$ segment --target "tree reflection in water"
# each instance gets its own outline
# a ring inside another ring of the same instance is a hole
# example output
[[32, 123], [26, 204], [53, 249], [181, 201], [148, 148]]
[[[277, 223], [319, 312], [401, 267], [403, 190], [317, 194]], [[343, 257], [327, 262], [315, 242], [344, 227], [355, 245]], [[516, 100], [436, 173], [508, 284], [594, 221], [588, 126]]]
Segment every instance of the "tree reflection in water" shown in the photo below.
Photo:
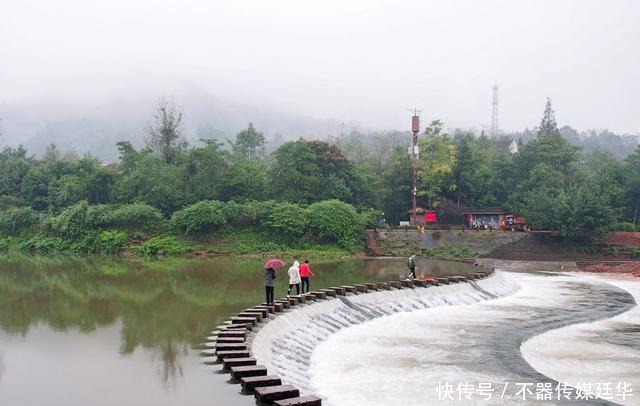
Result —
[[[9, 333], [26, 336], [32, 326], [41, 323], [62, 333], [73, 327], [89, 335], [100, 327], [110, 326], [118, 322], [122, 322], [120, 356], [129, 356], [138, 348], [149, 351], [160, 365], [158, 371], [164, 388], [172, 388], [183, 375], [183, 360], [191, 348], [199, 345], [213, 328], [231, 314], [263, 300], [263, 273], [261, 260], [214, 258], [200, 260], [168, 259], [160, 261], [149, 261], [64, 257], [51, 258], [15, 256], [0, 257], [0, 328]], [[350, 260], [321, 264], [312, 264], [317, 275], [312, 281], [312, 288], [318, 288], [365, 281], [386, 280], [403, 275], [406, 271], [403, 259], [385, 261]], [[284, 295], [287, 280], [285, 270], [280, 272], [275, 295]], [[460, 272], [455, 264], [453, 272]]]

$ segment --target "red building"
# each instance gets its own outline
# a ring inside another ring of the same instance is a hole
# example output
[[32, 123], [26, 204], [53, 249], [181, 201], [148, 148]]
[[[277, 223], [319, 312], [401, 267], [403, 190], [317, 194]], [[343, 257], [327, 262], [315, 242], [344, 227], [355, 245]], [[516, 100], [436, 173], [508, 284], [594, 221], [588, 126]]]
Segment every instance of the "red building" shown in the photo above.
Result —
[[[437, 223], [438, 219], [438, 213], [434, 210], [429, 210], [419, 206], [416, 207], [415, 216], [413, 214], [413, 209], [408, 210], [407, 213], [409, 217], [409, 221], [410, 225], [422, 225], [433, 224]], [[415, 217], [415, 222], [413, 221]]]

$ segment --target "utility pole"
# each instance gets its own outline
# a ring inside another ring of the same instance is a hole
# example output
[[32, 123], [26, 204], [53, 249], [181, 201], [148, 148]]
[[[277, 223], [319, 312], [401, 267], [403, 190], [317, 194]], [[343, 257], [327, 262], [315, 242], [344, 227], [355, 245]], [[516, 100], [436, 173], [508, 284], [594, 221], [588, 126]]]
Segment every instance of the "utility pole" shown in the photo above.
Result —
[[412, 124], [412, 141], [409, 150], [412, 160], [412, 212], [410, 220], [411, 224], [416, 225], [417, 193], [417, 166], [419, 154], [418, 140], [419, 128], [419, 115], [420, 111], [415, 108], [413, 109]]
[[494, 84], [493, 90], [492, 111], [491, 134], [494, 138], [497, 136], [499, 131], [498, 114], [498, 88], [497, 84]]

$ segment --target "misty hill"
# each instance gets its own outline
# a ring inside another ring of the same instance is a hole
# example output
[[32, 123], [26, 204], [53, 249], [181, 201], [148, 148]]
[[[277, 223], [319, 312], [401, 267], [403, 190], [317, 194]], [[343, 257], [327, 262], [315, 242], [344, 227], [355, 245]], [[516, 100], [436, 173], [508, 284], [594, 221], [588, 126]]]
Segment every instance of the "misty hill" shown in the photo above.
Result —
[[[570, 126], [566, 125], [559, 129], [560, 133], [569, 143], [582, 147], [585, 152], [589, 153], [598, 150], [603, 150], [609, 152], [619, 159], [623, 159], [633, 152], [637, 148], [640, 141], [640, 135], [636, 134], [632, 135], [628, 134], [619, 135], [604, 129], [597, 130], [593, 129], [580, 132]], [[531, 130], [527, 129], [521, 132], [513, 132], [505, 134], [501, 137], [511, 139], [520, 140], [525, 144], [536, 137], [537, 133], [537, 129]]]
[[[115, 143], [121, 140], [130, 140], [135, 147], [143, 146], [146, 128], [152, 120], [158, 97], [128, 97], [98, 105], [67, 104], [60, 102], [41, 102], [37, 104], [26, 104], [0, 105], [1, 144], [17, 145], [22, 144], [30, 153], [40, 156], [48, 144], [55, 143], [62, 152], [73, 151], [79, 154], [90, 152], [99, 156], [106, 162], [113, 162], [118, 158]], [[311, 118], [306, 116], [280, 112], [273, 108], [247, 105], [237, 105], [231, 102], [219, 100], [201, 92], [191, 92], [173, 98], [184, 113], [183, 134], [192, 144], [202, 138], [213, 138], [224, 141], [226, 137], [232, 139], [251, 122], [264, 134], [270, 144], [277, 145], [285, 141], [303, 137], [324, 139], [330, 136], [339, 135], [342, 128], [353, 128], [353, 123], [342, 124], [336, 120]]]
[[[0, 144], [22, 145], [32, 154], [40, 157], [50, 143], [55, 143], [62, 152], [74, 152], [81, 155], [87, 152], [97, 155], [107, 163], [117, 161], [116, 141], [129, 140], [136, 148], [143, 145], [147, 126], [152, 120], [159, 97], [147, 95], [116, 98], [102, 104], [88, 103], [69, 103], [59, 100], [53, 100], [22, 104], [0, 105]], [[402, 142], [401, 134], [408, 136], [408, 132], [378, 131], [357, 126], [352, 122], [343, 123], [334, 119], [319, 119], [297, 114], [281, 112], [272, 106], [240, 104], [218, 99], [204, 92], [191, 90], [175, 96], [176, 103], [184, 112], [183, 133], [191, 144], [202, 138], [212, 138], [225, 142], [226, 138], [232, 139], [251, 122], [264, 134], [267, 140], [267, 151], [273, 150], [284, 142], [302, 137], [316, 139], [337, 139], [342, 133], [349, 134], [342, 138], [355, 138], [365, 145], [375, 138], [384, 137], [394, 134], [395, 143]], [[609, 151], [621, 160], [634, 151], [639, 142], [640, 135], [619, 135], [606, 130], [590, 130], [581, 132], [569, 126], [563, 126], [559, 132], [572, 144], [580, 146], [588, 153], [598, 149]], [[538, 132], [536, 128], [502, 134], [499, 139], [520, 140], [525, 143], [534, 138]], [[467, 130], [456, 129], [449, 132], [454, 133]]]

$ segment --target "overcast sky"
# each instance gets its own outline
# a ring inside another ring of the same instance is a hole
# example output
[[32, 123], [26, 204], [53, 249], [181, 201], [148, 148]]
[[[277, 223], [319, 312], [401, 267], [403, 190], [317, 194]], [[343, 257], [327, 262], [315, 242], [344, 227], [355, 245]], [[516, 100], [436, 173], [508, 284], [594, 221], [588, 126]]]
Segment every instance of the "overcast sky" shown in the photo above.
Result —
[[640, 125], [640, 2], [635, 0], [515, 0], [309, 1], [116, 0], [100, 1], [74, 0], [0, 0], [0, 104], [26, 106], [43, 101], [67, 104], [99, 104], [116, 98], [141, 93], [168, 94], [183, 88], [198, 88], [227, 101], [264, 105], [279, 111], [360, 123], [367, 127], [409, 129], [408, 107], [419, 107], [425, 119], [441, 118], [451, 127], [480, 127], [491, 122], [491, 94], [494, 81], [500, 86], [500, 127], [515, 131], [539, 124], [547, 95], [553, 100], [559, 125], [569, 124], [579, 129], [608, 128], [617, 132], [639, 133]]

